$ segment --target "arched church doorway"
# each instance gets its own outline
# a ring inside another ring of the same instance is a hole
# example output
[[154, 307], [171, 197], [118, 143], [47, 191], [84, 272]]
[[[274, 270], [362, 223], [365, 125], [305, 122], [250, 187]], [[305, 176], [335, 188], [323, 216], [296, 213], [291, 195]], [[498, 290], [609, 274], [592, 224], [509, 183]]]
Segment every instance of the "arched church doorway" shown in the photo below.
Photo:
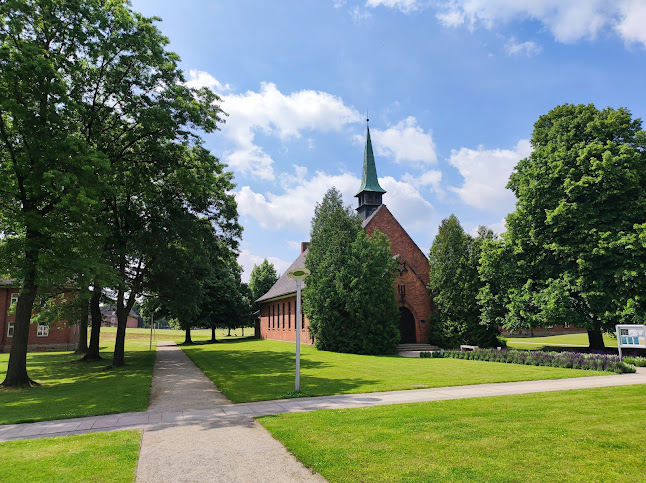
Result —
[[415, 343], [416, 339], [415, 320], [413, 315], [409, 309], [405, 307], [400, 307], [399, 311], [400, 311], [399, 327], [401, 338], [399, 343]]

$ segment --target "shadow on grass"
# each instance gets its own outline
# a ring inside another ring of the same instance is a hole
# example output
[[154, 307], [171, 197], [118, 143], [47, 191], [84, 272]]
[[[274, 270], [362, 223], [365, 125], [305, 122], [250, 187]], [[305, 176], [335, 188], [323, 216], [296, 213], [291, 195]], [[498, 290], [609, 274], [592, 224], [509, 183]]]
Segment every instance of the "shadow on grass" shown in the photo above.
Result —
[[[195, 345], [187, 348], [186, 353], [201, 370], [234, 402], [256, 401], [283, 398], [325, 395], [350, 392], [357, 387], [376, 384], [378, 380], [361, 377], [343, 378], [335, 377], [332, 372], [335, 366], [333, 363], [313, 360], [307, 353], [301, 355], [301, 394], [294, 394], [295, 376], [295, 354], [284, 351], [255, 350], [225, 349], [227, 342], [212, 350]], [[231, 340], [231, 344], [239, 343]], [[315, 371], [317, 375], [311, 375]]]

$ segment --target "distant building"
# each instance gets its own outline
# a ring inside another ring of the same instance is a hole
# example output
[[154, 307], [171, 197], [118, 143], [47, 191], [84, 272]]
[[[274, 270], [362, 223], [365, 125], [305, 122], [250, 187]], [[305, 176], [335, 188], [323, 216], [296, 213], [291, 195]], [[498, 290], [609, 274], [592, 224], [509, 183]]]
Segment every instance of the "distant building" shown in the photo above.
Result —
[[[61, 351], [76, 350], [79, 338], [78, 325], [67, 326], [65, 321], [60, 321], [51, 326], [35, 324], [30, 324], [28, 344], [28, 351]], [[9, 314], [10, 307], [17, 301], [20, 285], [12, 280], [0, 279], [0, 352], [10, 352], [14, 331], [14, 315]]]
[[[116, 311], [116, 307], [109, 305], [104, 305], [99, 309], [101, 309], [102, 319], [102, 327], [117, 327], [118, 324]], [[127, 319], [126, 328], [138, 328], [138, 317], [136, 313], [131, 309], [128, 315]]]
[[[368, 127], [367, 132], [361, 185], [357, 194], [358, 204], [357, 211], [364, 220], [362, 225], [365, 232], [372, 233], [377, 228], [389, 238], [393, 255], [397, 258], [399, 273], [393, 287], [398, 301], [400, 314], [399, 327], [402, 343], [427, 343], [429, 338], [428, 319], [432, 309], [429, 291], [427, 287], [429, 283], [429, 266], [428, 259], [382, 202], [382, 197], [386, 192], [379, 184], [376, 171], [375, 161]], [[304, 266], [308, 243], [302, 242], [300, 255], [267, 293], [257, 300], [260, 304], [259, 331], [260, 337], [269, 339], [295, 341], [297, 327], [299, 327], [301, 342], [311, 344], [314, 340], [309, 331], [309, 321], [303, 313], [296, 314], [296, 282], [287, 276], [287, 272]]]

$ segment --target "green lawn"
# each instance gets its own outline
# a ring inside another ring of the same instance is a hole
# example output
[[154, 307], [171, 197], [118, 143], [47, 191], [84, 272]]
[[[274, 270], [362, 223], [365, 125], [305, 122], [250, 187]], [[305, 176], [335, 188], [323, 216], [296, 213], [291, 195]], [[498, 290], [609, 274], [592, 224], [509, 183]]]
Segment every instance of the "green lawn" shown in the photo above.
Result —
[[[174, 341], [179, 344], [183, 342], [185, 338], [185, 332], [181, 330], [169, 329], [155, 329], [154, 334], [153, 342], [157, 341], [168, 340]], [[126, 335], [127, 340], [150, 341], [150, 329], [142, 328], [127, 328]], [[229, 340], [241, 338], [241, 329], [231, 330], [231, 336], [227, 336], [229, 330], [223, 329], [216, 329], [216, 339], [221, 340]], [[192, 329], [191, 336], [193, 341], [206, 341], [211, 339], [211, 329]], [[110, 327], [103, 327], [101, 330], [101, 341], [113, 341], [116, 334], [116, 328]], [[244, 328], [245, 337], [253, 336], [254, 332], [253, 328]]]
[[[77, 363], [80, 356], [67, 352], [32, 352], [27, 355], [28, 372], [31, 378], [40, 383], [41, 386], [23, 389], [0, 389], [0, 424], [37, 421], [146, 410], [148, 405], [155, 355], [155, 351], [148, 351], [148, 344], [142, 341], [127, 341], [126, 342], [126, 367], [108, 370], [104, 368], [111, 362], [113, 346], [102, 342], [102, 356], [107, 360], [88, 363]], [[0, 354], [0, 373], [2, 377], [6, 372], [9, 354]]]
[[41, 482], [134, 482], [141, 437], [140, 431], [121, 431], [119, 432], [101, 433], [16, 441], [0, 443], [0, 465], [2, 469], [0, 481], [8, 483]]
[[[575, 377], [598, 375], [596, 371], [590, 371], [451, 359], [416, 359], [397, 357], [364, 356], [321, 351], [309, 346], [301, 346], [301, 392], [306, 396], [369, 392], [501, 382]], [[215, 344], [201, 344], [181, 347], [185, 352], [226, 395], [235, 402], [266, 400], [293, 396], [295, 363], [295, 344], [266, 340], [240, 340]]]
[[[551, 336], [541, 337], [530, 337], [506, 338], [507, 344], [511, 348], [536, 350], [552, 348], [575, 347], [588, 348], [589, 342], [587, 333], [580, 333], [578, 334], [571, 334]], [[609, 334], [604, 334], [604, 342], [607, 348], [617, 348], [617, 340]]]
[[376, 481], [474, 481], [527, 482], [562, 481], [620, 481], [629, 482], [644, 481], [644, 442], [646, 438], [645, 408], [646, 385], [469, 399], [341, 410], [329, 410], [259, 418], [260, 422], [299, 459], [331, 482]]

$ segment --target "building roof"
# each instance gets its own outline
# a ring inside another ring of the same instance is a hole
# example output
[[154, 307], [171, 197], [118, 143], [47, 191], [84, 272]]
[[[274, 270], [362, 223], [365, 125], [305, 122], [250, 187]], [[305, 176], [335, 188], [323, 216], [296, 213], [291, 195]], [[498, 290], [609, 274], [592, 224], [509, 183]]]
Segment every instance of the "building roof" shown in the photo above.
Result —
[[14, 280], [10, 279], [6, 279], [0, 278], [0, 286], [16, 286], [19, 284]]
[[373, 151], [370, 136], [369, 127], [367, 127], [367, 132], [366, 143], [364, 153], [364, 157], [362, 177], [360, 188], [355, 196], [356, 196], [365, 191], [371, 192], [386, 193], [386, 191], [379, 185]]
[[268, 292], [256, 300], [256, 302], [261, 302], [276, 298], [293, 293], [297, 292], [296, 280], [289, 277], [287, 274], [292, 270], [305, 267], [305, 259], [307, 251], [306, 249], [299, 256], [282, 275], [274, 285], [270, 288]]

